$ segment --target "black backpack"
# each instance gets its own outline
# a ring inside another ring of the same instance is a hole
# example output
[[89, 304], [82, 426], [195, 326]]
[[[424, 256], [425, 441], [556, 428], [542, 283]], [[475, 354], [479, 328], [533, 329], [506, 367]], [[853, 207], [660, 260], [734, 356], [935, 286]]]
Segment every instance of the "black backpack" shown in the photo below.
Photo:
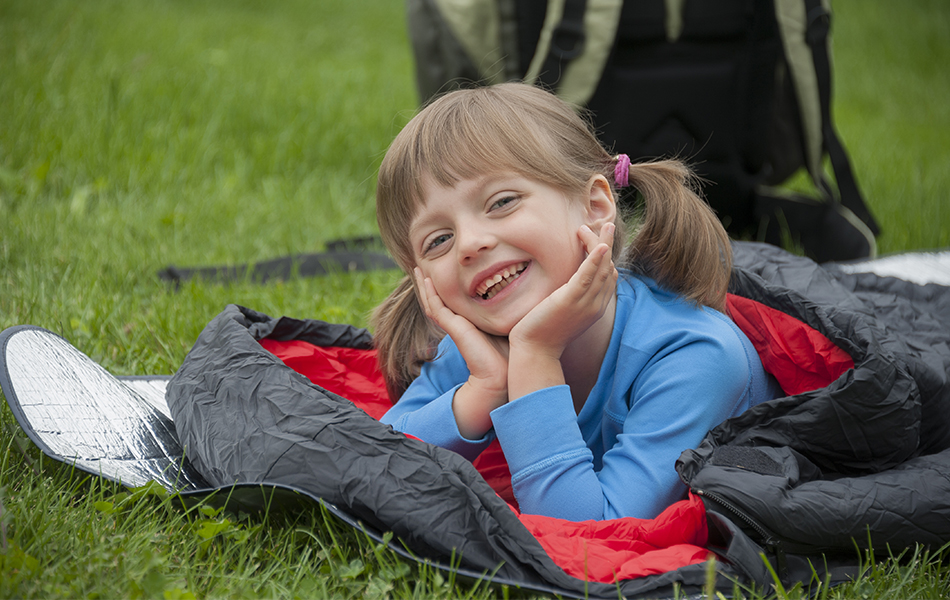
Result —
[[[417, 87], [423, 100], [458, 85], [524, 80], [549, 88], [566, 100], [590, 109], [602, 141], [617, 152], [627, 153], [633, 160], [675, 156], [686, 160], [708, 184], [703, 191], [731, 234], [799, 249], [822, 263], [874, 256], [879, 227], [861, 197], [845, 150], [834, 129], [831, 116], [830, 10], [819, 0], [408, 0], [409, 28], [415, 54]], [[814, 196], [795, 194], [775, 187], [804, 166], [815, 186]], [[835, 181], [826, 176], [824, 161], [829, 158]]]

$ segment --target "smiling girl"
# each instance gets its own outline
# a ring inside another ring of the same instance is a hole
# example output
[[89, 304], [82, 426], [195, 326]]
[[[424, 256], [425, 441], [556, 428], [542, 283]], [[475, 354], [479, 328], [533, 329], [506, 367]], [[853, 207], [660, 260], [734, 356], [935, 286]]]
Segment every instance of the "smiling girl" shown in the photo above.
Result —
[[[675, 161], [634, 164], [605, 152], [588, 125], [569, 105], [538, 88], [514, 83], [447, 93], [421, 111], [397, 136], [381, 164], [377, 190], [377, 216], [383, 241], [408, 276], [374, 314], [376, 343], [391, 395], [400, 399], [382, 420], [400, 430], [473, 459], [497, 436], [511, 471], [513, 490], [523, 512], [578, 520], [626, 517], [651, 518], [686, 493], [673, 467], [679, 453], [698, 444], [709, 429], [755, 404], [782, 395], [748, 340], [723, 311], [732, 258], [728, 238], [716, 216], [692, 189], [689, 169]], [[627, 247], [613, 186], [634, 186], [644, 203], [643, 222]]]

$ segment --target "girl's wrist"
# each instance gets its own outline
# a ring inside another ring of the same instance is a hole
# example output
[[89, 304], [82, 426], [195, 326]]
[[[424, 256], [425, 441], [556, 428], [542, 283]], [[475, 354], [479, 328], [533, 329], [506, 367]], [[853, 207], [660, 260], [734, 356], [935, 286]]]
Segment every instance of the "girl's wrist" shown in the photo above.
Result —
[[459, 432], [464, 438], [473, 440], [482, 438], [492, 426], [490, 415], [491, 411], [507, 402], [508, 397], [506, 386], [500, 389], [493, 386], [486, 385], [486, 382], [470, 377], [456, 392], [453, 399], [452, 408]]
[[539, 390], [564, 384], [565, 380], [560, 358], [561, 352], [553, 352], [548, 348], [539, 348], [539, 352], [532, 352], [529, 345], [517, 352], [512, 352], [509, 357], [508, 390], [510, 401]]
[[509, 338], [509, 371], [511, 365], [512, 357], [521, 362], [535, 358], [542, 357], [556, 361], [559, 361], [566, 347], [564, 344], [556, 344], [533, 341], [515, 338]]
[[501, 377], [492, 379], [498, 379], [498, 381], [475, 377], [470, 375], [463, 385], [468, 387], [473, 391], [477, 391], [480, 397], [488, 401], [488, 399], [496, 399], [502, 405], [507, 398], [507, 379], [504, 375]]

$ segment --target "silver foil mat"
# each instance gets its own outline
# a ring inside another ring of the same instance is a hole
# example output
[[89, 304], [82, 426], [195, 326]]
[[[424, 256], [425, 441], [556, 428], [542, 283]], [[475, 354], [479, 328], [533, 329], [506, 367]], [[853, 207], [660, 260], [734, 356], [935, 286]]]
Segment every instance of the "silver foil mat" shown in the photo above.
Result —
[[914, 283], [922, 285], [933, 283], [945, 286], [950, 286], [950, 251], [940, 251], [938, 252], [916, 252], [893, 255], [870, 260], [851, 263], [837, 263], [833, 266], [847, 273], [873, 273], [880, 276], [897, 278]]
[[121, 379], [115, 377], [59, 336], [40, 328], [18, 327], [3, 332], [1, 347], [4, 359], [0, 382], [11, 409], [26, 433], [46, 455], [86, 471], [135, 488], [153, 479], [170, 491], [188, 490], [208, 486], [185, 458], [164, 398], [168, 377], [140, 377]]

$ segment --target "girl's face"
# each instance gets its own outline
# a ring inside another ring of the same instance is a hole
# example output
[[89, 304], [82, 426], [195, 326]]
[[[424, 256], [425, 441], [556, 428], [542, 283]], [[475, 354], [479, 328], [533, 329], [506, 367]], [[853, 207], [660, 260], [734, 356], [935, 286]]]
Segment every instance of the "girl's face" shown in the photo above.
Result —
[[443, 303], [455, 313], [464, 317], [487, 334], [505, 336], [533, 308], [571, 278], [587, 254], [577, 232], [585, 223], [595, 231], [615, 217], [615, 208], [607, 180], [599, 176], [591, 178], [588, 193], [579, 198], [569, 198], [559, 190], [516, 174], [496, 173], [460, 181], [452, 187], [443, 187], [428, 179], [424, 186], [424, 203], [412, 221], [409, 237], [416, 264], [432, 282]]

